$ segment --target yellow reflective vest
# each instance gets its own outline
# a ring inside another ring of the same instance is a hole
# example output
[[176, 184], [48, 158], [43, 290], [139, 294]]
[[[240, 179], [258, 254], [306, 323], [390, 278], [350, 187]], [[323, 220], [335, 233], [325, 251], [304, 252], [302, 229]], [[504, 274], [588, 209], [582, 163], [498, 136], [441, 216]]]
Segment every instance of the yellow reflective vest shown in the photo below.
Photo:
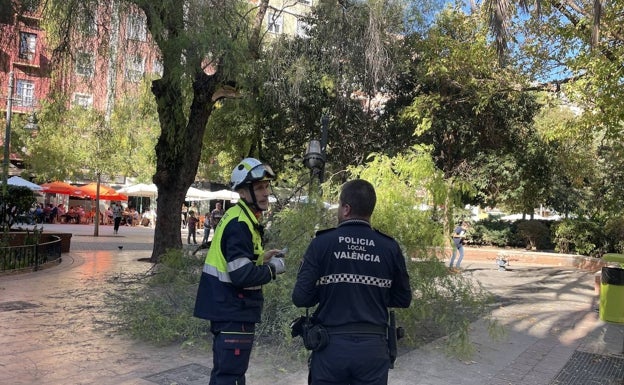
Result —
[[268, 266], [262, 264], [263, 247], [262, 236], [262, 229], [253, 212], [244, 201], [240, 200], [236, 205], [227, 210], [215, 230], [211, 245], [205, 260], [196, 299], [194, 315], [200, 318], [218, 321], [260, 322], [263, 303], [263, 298], [261, 286], [271, 281], [271, 272]]

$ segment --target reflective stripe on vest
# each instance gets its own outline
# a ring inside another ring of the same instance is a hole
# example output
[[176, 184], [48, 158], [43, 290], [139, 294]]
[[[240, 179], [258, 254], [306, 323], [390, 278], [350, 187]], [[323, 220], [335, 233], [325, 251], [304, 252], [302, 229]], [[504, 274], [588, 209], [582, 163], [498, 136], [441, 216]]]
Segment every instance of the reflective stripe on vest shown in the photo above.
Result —
[[[246, 223], [252, 235], [252, 240], [254, 247], [254, 256], [258, 256], [255, 264], [260, 265], [264, 262], [261, 257], [264, 253], [261, 236], [257, 230], [258, 222], [253, 214], [243, 201], [239, 201], [237, 205], [232, 207], [226, 211], [217, 228], [212, 240], [212, 245], [218, 247], [211, 247], [206, 257], [203, 272], [218, 279], [221, 282], [231, 283], [231, 279], [229, 273], [238, 269], [245, 265], [254, 262], [248, 258], [239, 258], [228, 263], [220, 247], [223, 230], [232, 220], [237, 220]], [[248, 210], [246, 214], [243, 210]]]

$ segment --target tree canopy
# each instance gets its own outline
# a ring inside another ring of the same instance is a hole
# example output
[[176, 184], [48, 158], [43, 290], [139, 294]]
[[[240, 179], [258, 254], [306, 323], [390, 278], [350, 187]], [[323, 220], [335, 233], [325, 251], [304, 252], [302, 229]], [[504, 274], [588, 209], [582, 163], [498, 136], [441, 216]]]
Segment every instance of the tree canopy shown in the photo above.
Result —
[[[123, 0], [110, 3], [117, 12], [141, 11], [145, 16], [147, 30], [162, 62], [162, 76], [150, 81], [148, 90], [136, 105], [127, 100], [102, 116], [87, 111], [74, 111], [68, 116], [54, 103], [41, 116], [41, 158], [32, 165], [96, 165], [98, 169], [152, 176], [160, 191], [153, 261], [168, 248], [181, 246], [179, 210], [188, 187], [198, 178], [227, 183], [231, 167], [244, 156], [256, 156], [287, 172], [282, 184], [305, 183], [301, 160], [307, 141], [321, 137], [321, 118], [328, 117], [327, 173], [345, 179], [347, 167], [371, 162], [370, 153], [395, 156], [415, 145], [428, 145], [434, 163], [446, 180], [464, 186], [463, 203], [498, 205], [529, 213], [539, 204], [549, 204], [564, 212], [594, 212], [614, 209], [621, 203], [619, 177], [609, 181], [610, 170], [623, 168], [620, 152], [622, 111], [620, 62], [621, 55], [620, 4], [604, 4], [598, 29], [594, 23], [596, 14], [591, 3], [543, 3], [539, 18], [519, 17], [522, 8], [488, 2], [470, 9], [436, 2], [421, 10], [414, 2], [369, 0], [357, 2], [318, 0], [298, 36], [266, 35], [267, 0], [255, 4], [245, 1], [186, 2], [184, 7], [165, 1]], [[54, 21], [55, 53], [60, 62], [86, 17], [102, 6], [96, 1], [46, 1], [47, 16]], [[72, 155], [45, 150], [45, 138], [54, 149], [56, 139], [47, 136], [49, 127], [55, 127], [66, 136], [90, 136], [90, 145]], [[140, 160], [130, 168], [115, 159], [105, 165], [89, 159], [86, 154], [114, 154], [109, 145]], [[496, 35], [488, 27], [494, 19], [506, 30], [507, 52], [496, 48]], [[103, 42], [114, 31], [102, 28]], [[575, 158], [568, 152], [589, 150]], [[58, 174], [72, 175], [69, 166]], [[578, 170], [591, 174], [581, 179]], [[105, 44], [97, 52], [114, 48]], [[152, 144], [153, 152], [141, 147]]]
[[80, 180], [96, 180], [98, 173], [107, 177], [109, 181], [117, 177], [132, 176], [142, 180], [149, 180], [154, 171], [154, 145], [158, 130], [158, 125], [149, 109], [149, 104], [134, 103], [137, 99], [121, 101], [117, 105], [111, 121], [107, 123], [103, 114], [96, 110], [79, 107], [67, 108], [66, 99], [59, 94], [52, 102], [44, 104], [39, 113], [39, 127], [35, 136], [26, 136], [26, 143], [29, 153], [26, 157], [30, 171], [35, 175], [40, 182], [69, 179]]
[[[72, 58], [72, 49], [85, 41], [82, 32], [86, 20], [99, 20], [93, 16], [104, 13], [110, 17], [106, 26], [97, 29], [98, 38], [89, 40], [96, 43], [96, 52], [114, 57], [120, 47], [114, 38], [118, 33], [120, 15], [140, 11], [145, 17], [146, 30], [159, 53], [162, 64], [162, 76], [150, 82], [160, 128], [155, 146], [155, 170], [152, 179], [159, 189], [158, 214], [152, 260], [156, 261], [169, 248], [181, 248], [179, 209], [184, 201], [187, 189], [195, 180], [201, 155], [201, 145], [208, 120], [224, 86], [244, 84], [244, 78], [260, 54], [262, 25], [268, 2], [264, 0], [256, 7], [245, 1], [209, 2], [185, 2], [183, 6], [167, 1], [113, 1], [106, 5], [96, 0], [86, 1], [50, 1], [45, 3], [44, 16], [49, 22], [48, 29], [54, 46], [56, 71], [61, 71]], [[91, 120], [91, 125], [105, 127], [97, 130], [98, 134], [107, 136], [95, 138], [101, 151], [103, 143], [122, 141], [121, 145], [133, 145], [131, 136], [129, 142], [123, 142], [129, 135], [112, 135], [111, 114], [107, 113], [103, 124], [96, 119]], [[262, 145], [253, 139], [252, 144], [240, 157], [250, 155]], [[109, 70], [109, 77], [116, 72], [114, 61]], [[123, 131], [128, 128], [120, 123], [114, 128]], [[80, 164], [81, 159], [75, 159], [67, 164]], [[71, 131], [75, 127], [65, 127]]]

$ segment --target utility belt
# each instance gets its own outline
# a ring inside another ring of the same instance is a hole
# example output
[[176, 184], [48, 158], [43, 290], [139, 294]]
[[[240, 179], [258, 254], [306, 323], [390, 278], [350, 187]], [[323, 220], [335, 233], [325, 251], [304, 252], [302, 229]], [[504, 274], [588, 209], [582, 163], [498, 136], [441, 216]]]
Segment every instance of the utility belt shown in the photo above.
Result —
[[297, 318], [291, 323], [291, 333], [292, 337], [301, 336], [303, 340], [304, 345], [307, 350], [316, 351], [320, 351], [326, 347], [329, 343], [330, 335], [361, 334], [371, 334], [387, 336], [387, 325], [376, 325], [368, 323], [354, 323], [337, 326], [324, 326], [320, 324], [313, 324], [308, 315]]
[[390, 368], [394, 368], [394, 363], [397, 357], [397, 341], [403, 337], [405, 333], [404, 328], [396, 326], [395, 312], [392, 309], [389, 313], [388, 325], [376, 325], [368, 323], [354, 323], [338, 326], [325, 326], [318, 324], [313, 324], [306, 308], [306, 315], [296, 318], [291, 324], [291, 337], [301, 336], [306, 349], [313, 351], [320, 351], [326, 347], [329, 343], [330, 335], [353, 334], [374, 334], [386, 337], [388, 344], [390, 360]]
[[352, 323], [344, 325], [336, 326], [326, 326], [324, 327], [330, 335], [333, 334], [376, 334], [386, 336], [387, 332], [387, 325], [376, 325], [368, 323]]

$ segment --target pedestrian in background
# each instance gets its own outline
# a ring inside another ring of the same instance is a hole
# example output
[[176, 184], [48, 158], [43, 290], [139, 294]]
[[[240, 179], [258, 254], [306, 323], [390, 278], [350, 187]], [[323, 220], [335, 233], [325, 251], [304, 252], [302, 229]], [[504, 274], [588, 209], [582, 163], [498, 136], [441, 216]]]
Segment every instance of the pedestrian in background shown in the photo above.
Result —
[[210, 218], [210, 224], [213, 230], [214, 230], [224, 214], [224, 212], [222, 208], [222, 204], [221, 202], [217, 202], [215, 206], [215, 209], [211, 211]]
[[184, 203], [183, 203], [181, 208], [181, 212], [182, 228], [185, 229], [187, 225], [188, 209], [187, 205]]
[[204, 220], [203, 227], [204, 232], [202, 242], [204, 244], [208, 243], [211, 227], [210, 213], [206, 212], [204, 216]]
[[193, 239], [193, 243], [197, 245], [196, 238], [197, 224], [200, 220], [195, 216], [195, 212], [191, 209], [188, 213], [188, 217], [187, 221], [188, 227], [188, 233], [187, 240], [188, 244], [191, 244], [191, 238]]
[[121, 206], [118, 202], [113, 202], [112, 206], [112, 210], [114, 225], [114, 234], [118, 234], [118, 230], [122, 219], [123, 214], [123, 210]]
[[326, 345], [319, 344], [313, 349], [309, 363], [309, 383], [313, 385], [387, 384], [391, 362], [387, 337], [388, 329], [389, 307], [406, 308], [411, 304], [412, 296], [405, 259], [398, 243], [392, 238], [372, 228], [370, 222], [376, 203], [375, 188], [366, 180], [353, 180], [344, 184], [341, 190], [338, 211], [338, 227], [317, 232], [304, 254], [292, 295], [295, 306], [308, 308], [318, 305], [311, 318], [313, 324], [319, 325], [316, 329], [321, 341], [324, 332], [328, 336]]
[[62, 203], [57, 206], [57, 221], [61, 224], [64, 218], [66, 221], [66, 218], [64, 217], [66, 213], [66, 209], [63, 203]]
[[[466, 234], [468, 227], [468, 222], [462, 221], [460, 225], [455, 228], [452, 235], [453, 244], [452, 255], [450, 260], [449, 267], [451, 271], [455, 272], [459, 271], [461, 263], [463, 259], [464, 255], [464, 245]], [[455, 268], [453, 265], [457, 254], [459, 254], [459, 257], [455, 266]]]

